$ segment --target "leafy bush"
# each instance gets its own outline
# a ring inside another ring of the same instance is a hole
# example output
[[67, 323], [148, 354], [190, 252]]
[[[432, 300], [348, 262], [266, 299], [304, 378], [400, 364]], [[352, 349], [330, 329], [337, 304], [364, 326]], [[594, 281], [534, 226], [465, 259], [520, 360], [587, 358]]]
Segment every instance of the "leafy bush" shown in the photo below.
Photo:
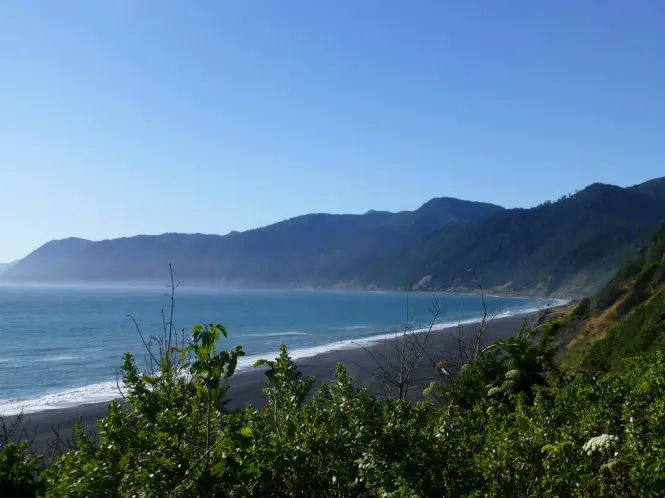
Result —
[[573, 311], [571, 315], [571, 319], [583, 319], [587, 317], [591, 310], [591, 298], [587, 297], [582, 299]]
[[15, 497], [27, 497], [36, 496], [40, 488], [37, 482], [36, 477], [41, 461], [41, 457], [28, 453], [27, 442], [24, 441], [19, 443], [9, 442], [0, 445], [0, 496]]
[[115, 401], [110, 404], [108, 416], [99, 422], [99, 444], [88, 438], [80, 428], [76, 432], [77, 450], [62, 455], [43, 475], [47, 489], [55, 496], [105, 496], [109, 490], [113, 490], [112, 495], [185, 496], [210, 493], [213, 487], [211, 476], [217, 470], [214, 451], [233, 427], [219, 408], [227, 388], [226, 380], [235, 370], [238, 357], [244, 354], [240, 346], [234, 350], [215, 352], [215, 344], [226, 331], [221, 325], [197, 325], [192, 332], [192, 343], [181, 351], [172, 348], [160, 359], [161, 369], [157, 376], [139, 372], [131, 354], [126, 353], [123, 364], [123, 378], [127, 393], [126, 398], [129, 409], [124, 409]]

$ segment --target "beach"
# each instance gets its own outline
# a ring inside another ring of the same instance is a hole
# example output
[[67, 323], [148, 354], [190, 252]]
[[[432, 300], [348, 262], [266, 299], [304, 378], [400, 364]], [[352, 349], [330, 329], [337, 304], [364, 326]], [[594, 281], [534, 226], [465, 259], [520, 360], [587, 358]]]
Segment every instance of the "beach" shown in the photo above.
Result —
[[[386, 392], [380, 378], [380, 370], [372, 356], [388, 354], [395, 351], [394, 345], [395, 337], [361, 347], [331, 351], [297, 359], [297, 364], [304, 377], [314, 376], [316, 380], [315, 386], [334, 377], [337, 363], [341, 361], [357, 386], [366, 386], [370, 393], [380, 396]], [[74, 426], [79, 420], [87, 430], [95, 431], [97, 420], [106, 416], [109, 402], [101, 402], [23, 414], [17, 439], [28, 439], [33, 450], [45, 456], [47, 464], [54, 451], [53, 447], [57, 432], [64, 441], [71, 439]], [[413, 374], [409, 390], [409, 398], [413, 400], [422, 399], [422, 391], [432, 382], [440, 379], [434, 366], [435, 361], [454, 358], [457, 353], [456, 336], [459, 328], [453, 327], [432, 332], [430, 347]], [[259, 409], [263, 406], [265, 397], [262, 389], [266, 387], [264, 371], [259, 369], [250, 369], [236, 374], [229, 379], [230, 388], [227, 397], [230, 401], [227, 406], [228, 410], [242, 409], [249, 405]], [[488, 344], [498, 339], [515, 335], [524, 320], [535, 318], [536, 314], [532, 312], [526, 314], [497, 318], [490, 323], [484, 337], [483, 344]], [[478, 323], [460, 325], [462, 331], [470, 338], [478, 327]], [[6, 416], [4, 424], [10, 424], [16, 420], [16, 416]]]

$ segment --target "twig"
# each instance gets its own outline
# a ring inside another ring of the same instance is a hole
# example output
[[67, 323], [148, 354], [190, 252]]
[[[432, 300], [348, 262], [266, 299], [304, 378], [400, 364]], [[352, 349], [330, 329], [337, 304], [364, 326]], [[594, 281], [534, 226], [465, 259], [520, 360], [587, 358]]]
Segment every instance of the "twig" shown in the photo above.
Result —
[[[370, 355], [378, 370], [371, 373], [381, 381], [386, 396], [391, 396], [391, 389], [396, 392], [397, 399], [403, 400], [407, 397], [412, 376], [421, 360], [427, 353], [431, 345], [433, 330], [440, 313], [440, 305], [434, 296], [433, 301], [432, 317], [426, 330], [421, 332], [410, 325], [413, 320], [410, 314], [408, 295], [407, 294], [406, 305], [406, 322], [400, 332], [395, 330], [394, 337], [391, 341], [395, 351], [391, 355], [378, 352], [375, 347], [371, 349], [361, 345], [359, 346]], [[365, 371], [370, 371], [362, 367]]]
[[121, 397], [126, 401], [126, 398], [119, 385], [118, 375], [118, 371], [116, 368], [116, 387]]
[[169, 333], [168, 346], [167, 350], [171, 347], [173, 329], [174, 305], [174, 298], [176, 285], [174, 283], [173, 267], [171, 263], [169, 263], [170, 276], [171, 284], [170, 283], [171, 291], [171, 305], [170, 312], [169, 329]]
[[[139, 323], [131, 314], [126, 315], [132, 320], [143, 344], [149, 355], [151, 360], [154, 364], [159, 365], [159, 361], [155, 357], [149, 344], [146, 342], [140, 327]], [[152, 340], [152, 335], [151, 338]]]

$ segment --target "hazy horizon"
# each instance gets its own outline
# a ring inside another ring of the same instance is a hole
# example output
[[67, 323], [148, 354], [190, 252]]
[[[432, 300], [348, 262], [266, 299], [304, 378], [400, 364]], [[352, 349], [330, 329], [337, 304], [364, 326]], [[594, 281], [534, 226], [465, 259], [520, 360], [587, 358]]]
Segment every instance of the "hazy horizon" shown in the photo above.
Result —
[[[243, 230], [231, 230], [225, 233], [182, 232], [173, 232], [173, 231], [149, 233], [122, 234], [115, 237], [110, 237], [94, 239], [90, 239], [74, 235], [67, 235], [57, 239], [46, 240], [33, 248], [21, 256], [12, 260], [0, 261], [0, 265], [4, 265], [11, 264], [20, 260], [31, 252], [45, 244], [54, 240], [77, 239], [86, 240], [92, 242], [96, 242], [121, 238], [130, 238], [142, 236], [157, 236], [178, 233], [176, 234], [195, 235], [224, 236], [236, 232], [240, 232], [247, 231], [278, 223], [286, 220], [276, 220], [265, 225], [254, 227], [250, 227]], [[361, 215], [365, 213], [303, 213], [295, 216], [296, 217], [311, 214], [329, 214], [352, 215]], [[412, 209], [408, 209], [405, 211], [414, 211], [424, 204], [427, 200]], [[100, 282], [99, 285], [116, 285], [111, 281], [109, 282]], [[557, 199], [543, 199], [536, 204], [548, 201], [554, 201]], [[634, 182], [628, 185], [618, 185], [621, 187], [630, 187], [636, 185]], [[534, 206], [514, 206], [511, 208], [529, 208]], [[470, 200], [474, 202], [486, 202], [481, 200]], [[373, 209], [377, 211], [387, 211], [380, 209]], [[135, 283], [142, 283], [138, 279]], [[228, 288], [237, 288], [232, 285]], [[643, 181], [652, 180], [650, 178]], [[471, 199], [462, 199], [466, 201]], [[575, 190], [586, 187], [585, 186]]]
[[461, 3], [343, 1], [332, 4], [298, 1], [261, 4], [199, 2], [195, 6], [174, 2], [79, 2], [66, 0], [55, 3], [7, 2], [2, 7], [3, 78], [0, 105], [3, 110], [0, 185], [0, 263], [19, 259], [49, 240], [74, 236], [93, 240], [170, 232], [223, 234], [259, 227], [310, 212], [363, 213], [371, 209], [392, 211], [413, 210], [428, 199], [445, 196], [515, 207], [529, 207], [598, 182], [627, 187], [661, 175], [665, 158], [660, 131], [665, 123], [665, 67], [658, 63], [665, 48], [665, 36], [661, 27], [665, 4], [632, 5], [599, 1], [566, 5], [518, 0], [509, 5]]

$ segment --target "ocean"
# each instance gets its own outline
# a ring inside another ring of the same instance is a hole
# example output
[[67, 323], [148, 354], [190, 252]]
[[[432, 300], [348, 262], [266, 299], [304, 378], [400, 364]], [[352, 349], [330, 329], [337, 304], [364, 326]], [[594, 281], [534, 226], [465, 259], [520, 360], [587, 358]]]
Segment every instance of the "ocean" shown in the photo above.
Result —
[[[37, 411], [117, 398], [116, 381], [124, 352], [132, 351], [139, 361], [145, 356], [141, 341], [130, 315], [138, 321], [145, 335], [162, 333], [162, 309], [168, 315], [170, 307], [169, 289], [162, 287], [80, 286], [0, 286], [0, 415]], [[236, 290], [179, 287], [176, 291], [174, 323], [177, 329], [188, 331], [197, 323], [223, 323], [229, 331], [229, 337], [218, 344], [220, 348], [242, 345], [247, 355], [240, 361], [239, 370], [250, 368], [256, 359], [274, 357], [283, 342], [294, 358], [311, 356], [329, 350], [357, 347], [361, 344], [382, 339], [404, 324], [407, 316], [407, 299], [410, 323], [424, 325], [428, 324], [433, 295], [372, 292], [294, 290]], [[441, 328], [479, 319], [481, 311], [480, 297], [476, 295], [442, 294], [436, 296], [442, 309], [436, 326]], [[488, 309], [505, 316], [558, 304], [556, 300], [486, 296]]]

